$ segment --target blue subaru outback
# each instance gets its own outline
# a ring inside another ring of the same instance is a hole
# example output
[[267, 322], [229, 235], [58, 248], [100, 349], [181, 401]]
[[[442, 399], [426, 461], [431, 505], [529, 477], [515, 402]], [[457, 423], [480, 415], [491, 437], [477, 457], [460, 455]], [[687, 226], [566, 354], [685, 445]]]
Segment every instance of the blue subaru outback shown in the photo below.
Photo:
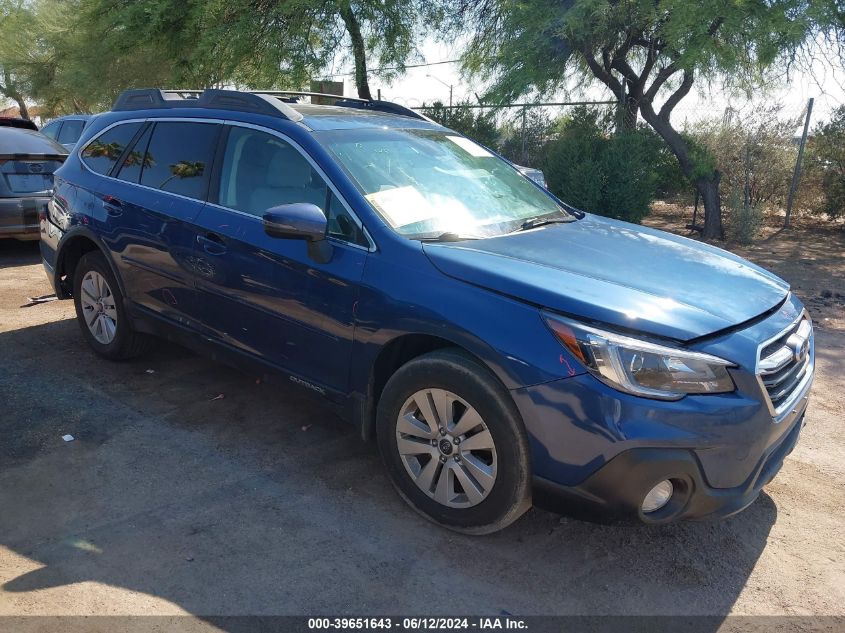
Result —
[[326, 399], [368, 438], [375, 438], [394, 486], [411, 507], [442, 526], [467, 533], [489, 533], [512, 523], [536, 501], [649, 523], [732, 515], [749, 505], [777, 472], [800, 434], [814, 369], [813, 328], [805, 310], [783, 280], [726, 251], [662, 232], [584, 213], [561, 202], [482, 146], [395, 103], [338, 98], [332, 106], [306, 103], [307, 93], [132, 90], [120, 95], [113, 110], [94, 119], [55, 178], [55, 193], [40, 222], [43, 263], [59, 297], [73, 299], [82, 335], [100, 356], [118, 361], [142, 353], [155, 337], [168, 338], [263, 376], [291, 382]]

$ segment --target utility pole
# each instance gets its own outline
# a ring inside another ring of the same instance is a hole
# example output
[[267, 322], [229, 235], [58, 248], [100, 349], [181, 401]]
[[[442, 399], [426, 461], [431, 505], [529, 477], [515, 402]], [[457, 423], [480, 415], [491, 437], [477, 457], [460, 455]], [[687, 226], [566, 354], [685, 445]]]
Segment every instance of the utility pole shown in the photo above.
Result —
[[436, 81], [449, 88], [449, 104], [450, 112], [453, 105], [453, 85], [449, 84], [435, 76], [430, 74], [426, 74], [426, 77], [433, 79]]
[[521, 161], [523, 164], [527, 164], [526, 145], [526, 107], [522, 107], [522, 154]]
[[785, 218], [784, 228], [789, 228], [794, 198], [800, 178], [801, 166], [806, 142], [808, 134], [809, 125], [814, 102], [814, 98], [810, 98], [808, 102], [807, 110], [797, 158], [789, 193]]

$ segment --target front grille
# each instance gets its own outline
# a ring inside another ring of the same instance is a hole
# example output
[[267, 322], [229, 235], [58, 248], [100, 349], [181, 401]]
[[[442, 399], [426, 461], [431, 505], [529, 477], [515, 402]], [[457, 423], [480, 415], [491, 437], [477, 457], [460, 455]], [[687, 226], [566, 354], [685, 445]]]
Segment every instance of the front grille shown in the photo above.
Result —
[[785, 415], [793, 405], [811, 378], [813, 370], [812, 359], [813, 329], [809, 319], [806, 315], [761, 347], [758, 368], [758, 376], [768, 396], [772, 412], [776, 418]]

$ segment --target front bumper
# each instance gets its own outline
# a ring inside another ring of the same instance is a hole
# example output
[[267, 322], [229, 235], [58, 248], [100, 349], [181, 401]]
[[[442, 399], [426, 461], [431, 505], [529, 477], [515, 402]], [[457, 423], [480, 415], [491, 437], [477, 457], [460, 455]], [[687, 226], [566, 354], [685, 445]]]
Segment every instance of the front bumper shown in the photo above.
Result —
[[[778, 470], [786, 454], [791, 451], [800, 432], [812, 382], [814, 347], [810, 338], [810, 376], [799, 385], [786, 410], [776, 416], [771, 412], [768, 396], [755, 370], [761, 343], [792, 326], [804, 310], [799, 301], [791, 295], [774, 313], [742, 330], [730, 332], [696, 345], [694, 349], [732, 360], [737, 366], [730, 370], [737, 390], [724, 394], [690, 395], [675, 401], [651, 400], [616, 391], [587, 373], [510, 391], [528, 431], [538, 505], [549, 499], [567, 499], [566, 510], [583, 505], [607, 515], [627, 515], [653, 522], [675, 519], [729, 516], [749, 505]], [[671, 479], [679, 497], [667, 510], [644, 517], [639, 509], [646, 493], [663, 479]]]
[[39, 214], [47, 211], [48, 198], [32, 197], [28, 198], [0, 198], [0, 238], [32, 239], [38, 239], [40, 231], [39, 224]]
[[[698, 520], [708, 518], [724, 518], [738, 513], [754, 502], [763, 487], [773, 479], [782, 466], [785, 458], [795, 447], [804, 423], [803, 414], [778, 444], [774, 445], [760, 460], [749, 478], [742, 485], [732, 488], [715, 488], [707, 484], [701, 465], [693, 450], [662, 448], [637, 448], [622, 452], [580, 484], [573, 486], [565, 486], [540, 477], [534, 477], [534, 501], [537, 506], [584, 518], [605, 520], [638, 519], [643, 522], [656, 524], [679, 520]], [[648, 491], [659, 482], [667, 479], [673, 482], [674, 494], [668, 504], [656, 512], [645, 514], [641, 511], [641, 504]]]

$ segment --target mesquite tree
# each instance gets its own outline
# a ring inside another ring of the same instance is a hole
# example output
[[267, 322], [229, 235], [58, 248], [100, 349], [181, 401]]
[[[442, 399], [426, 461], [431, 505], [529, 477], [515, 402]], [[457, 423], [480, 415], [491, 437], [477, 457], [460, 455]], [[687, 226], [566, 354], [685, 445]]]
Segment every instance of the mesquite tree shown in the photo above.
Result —
[[750, 89], [764, 82], [779, 67], [786, 68], [789, 57], [819, 31], [814, 11], [807, 11], [813, 0], [576, 0], [564, 0], [551, 3], [538, 0], [460, 0], [459, 29], [470, 25], [474, 35], [464, 59], [466, 69], [472, 74], [493, 79], [488, 98], [503, 101], [539, 94], [551, 94], [579, 80], [582, 84], [602, 83], [624, 104], [626, 125], [635, 125], [638, 115], [663, 139], [701, 195], [705, 210], [703, 238], [721, 238], [722, 230], [719, 189], [720, 173], [707, 153], [691, 144], [672, 123], [672, 112], [696, 85], [705, 86], [711, 81], [730, 89]]
[[169, 78], [172, 83], [196, 88], [231, 85], [259, 88], [296, 88], [308, 84], [308, 80], [340, 62], [351, 61], [358, 95], [370, 99], [370, 64], [380, 67], [379, 76], [389, 78], [403, 72], [406, 62], [417, 55], [417, 44], [423, 32], [437, 24], [443, 8], [423, 0], [133, 0], [71, 0], [83, 6], [85, 17], [74, 28], [90, 33], [91, 39], [111, 38], [118, 55], [132, 55], [136, 46], [151, 49], [170, 64]]
[[31, 82], [27, 70], [27, 57], [26, 52], [28, 24], [31, 18], [31, 11], [23, 0], [0, 0], [0, 104], [7, 99], [13, 101], [18, 106], [21, 118], [30, 119], [26, 99], [32, 96]]

